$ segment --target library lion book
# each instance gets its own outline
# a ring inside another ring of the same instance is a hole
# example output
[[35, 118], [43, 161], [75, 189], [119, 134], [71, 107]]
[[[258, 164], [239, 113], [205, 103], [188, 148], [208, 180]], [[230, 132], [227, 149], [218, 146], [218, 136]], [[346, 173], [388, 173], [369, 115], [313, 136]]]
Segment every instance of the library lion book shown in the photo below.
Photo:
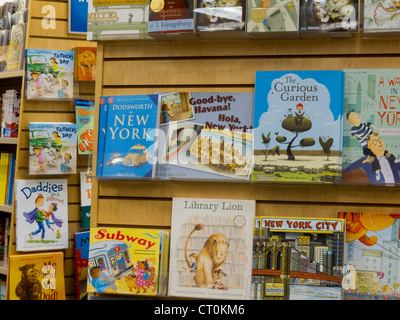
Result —
[[190, 297], [210, 299], [250, 299], [251, 269], [253, 229], [253, 221], [255, 214], [255, 201], [247, 200], [211, 199], [188, 198], [174, 198], [172, 211], [170, 263], [169, 276], [169, 296]]
[[340, 181], [340, 173], [342, 138], [343, 90], [344, 75], [342, 71], [311, 71], [257, 71], [255, 85], [254, 126], [254, 164], [251, 180], [256, 181], [276, 181], [322, 183], [334, 183]]
[[88, 266], [87, 292], [97, 293], [151, 295], [152, 296], [165, 294], [165, 259], [167, 259], [166, 249], [168, 240], [168, 232], [159, 230], [124, 228], [105, 228], [91, 228], [90, 235]]
[[9, 273], [9, 300], [65, 300], [64, 260], [64, 256], [63, 252], [54, 252], [52, 253], [39, 253], [19, 255], [11, 255], [9, 261], [10, 272]]
[[30, 251], [49, 250], [64, 249], [68, 248], [68, 206], [67, 183], [66, 179], [33, 179], [28, 180], [15, 180], [15, 194], [16, 234], [16, 247], [17, 251]]

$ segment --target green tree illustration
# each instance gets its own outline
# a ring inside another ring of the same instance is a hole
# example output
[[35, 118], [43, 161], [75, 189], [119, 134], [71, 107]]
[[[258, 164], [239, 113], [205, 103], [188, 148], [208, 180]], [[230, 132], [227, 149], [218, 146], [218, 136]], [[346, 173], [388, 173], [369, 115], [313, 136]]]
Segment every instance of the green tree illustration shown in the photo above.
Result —
[[333, 145], [333, 138], [331, 137], [321, 137], [320, 135], [319, 140], [319, 142], [322, 148], [323, 152], [327, 155], [327, 159], [325, 160], [329, 161], [329, 157], [332, 145]]

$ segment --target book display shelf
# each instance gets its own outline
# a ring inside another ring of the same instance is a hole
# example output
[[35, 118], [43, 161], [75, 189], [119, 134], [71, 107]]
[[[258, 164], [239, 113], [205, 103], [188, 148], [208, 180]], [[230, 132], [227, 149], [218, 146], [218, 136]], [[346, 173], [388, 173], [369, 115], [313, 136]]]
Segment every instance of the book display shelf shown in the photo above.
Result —
[[[235, 92], [254, 93], [256, 71], [276, 71], [335, 70], [373, 68], [400, 68], [398, 54], [400, 39], [387, 37], [364, 37], [358, 32], [347, 38], [251, 39], [247, 38], [228, 40], [222, 35], [218, 41], [209, 39], [178, 41], [120, 40], [88, 42], [85, 35], [68, 34], [68, 0], [49, 1], [30, 0], [26, 45], [27, 49], [71, 50], [78, 46], [97, 47], [96, 83], [80, 82], [74, 89], [74, 98], [95, 100], [94, 131], [99, 132], [100, 101], [102, 97], [122, 95], [149, 95], [166, 92]], [[174, 198], [226, 199], [255, 201], [255, 216], [304, 217], [331, 219], [338, 218], [338, 212], [372, 212], [382, 214], [400, 214], [399, 186], [381, 186], [369, 184], [331, 184], [279, 182], [231, 181], [136, 179], [97, 179], [97, 156], [78, 155], [76, 161], [76, 173], [56, 176], [66, 180], [68, 188], [68, 248], [63, 250], [65, 289], [65, 300], [76, 300], [74, 248], [74, 234], [82, 231], [80, 188], [80, 173], [91, 169], [93, 176], [92, 182], [90, 228], [102, 231], [108, 228], [135, 228], [159, 230], [171, 232], [171, 221]], [[17, 149], [15, 179], [42, 179], [46, 176], [29, 176], [29, 124], [33, 122], [75, 122], [75, 107], [73, 101], [24, 100], [21, 105], [18, 140], [0, 140], [0, 145]], [[10, 255], [18, 254], [16, 246], [15, 209], [1, 208], [11, 213]], [[55, 7], [55, 28], [43, 26], [47, 5]], [[230, 254], [227, 261], [232, 265], [241, 259], [240, 255]], [[191, 247], [204, 240], [205, 236], [196, 235], [192, 237]], [[197, 222], [191, 221], [185, 225], [185, 238]], [[93, 155], [97, 154], [99, 147], [99, 137], [95, 134]], [[184, 251], [184, 238], [176, 251]], [[235, 240], [231, 245], [240, 248], [243, 244]], [[18, 79], [24, 81], [25, 75], [17, 73]], [[241, 284], [241, 279], [236, 279], [236, 285]], [[213, 229], [206, 229], [207, 234]]]

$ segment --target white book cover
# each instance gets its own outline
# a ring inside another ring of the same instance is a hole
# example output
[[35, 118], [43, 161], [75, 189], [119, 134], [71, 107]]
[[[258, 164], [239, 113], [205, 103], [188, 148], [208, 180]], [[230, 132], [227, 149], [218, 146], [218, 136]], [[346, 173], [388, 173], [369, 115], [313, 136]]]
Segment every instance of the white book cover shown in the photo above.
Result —
[[67, 183], [67, 179], [37, 179], [33, 180], [15, 180], [15, 203], [16, 225], [16, 251], [22, 251], [55, 250], [68, 248], [68, 206]]
[[174, 198], [172, 210], [169, 286], [169, 295], [174, 296], [218, 299], [249, 299], [252, 267], [251, 263], [252, 259], [253, 221], [255, 214], [255, 201], [249, 200], [208, 199], [186, 198]]

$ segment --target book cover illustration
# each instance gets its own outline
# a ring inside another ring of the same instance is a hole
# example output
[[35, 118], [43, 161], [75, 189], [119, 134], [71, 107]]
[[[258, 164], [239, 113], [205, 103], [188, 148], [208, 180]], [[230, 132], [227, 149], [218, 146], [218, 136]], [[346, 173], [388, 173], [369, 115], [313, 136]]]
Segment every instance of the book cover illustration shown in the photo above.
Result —
[[72, 123], [60, 122], [50, 122], [44, 123], [34, 122], [29, 124], [29, 173], [34, 175], [51, 174], [72, 174], [76, 172], [77, 152], [77, 125]]
[[25, 99], [40, 99], [69, 100], [73, 99], [73, 86], [74, 64], [74, 51], [31, 49], [26, 49], [25, 52]]
[[194, 10], [195, 14], [194, 14], [196, 26], [196, 31], [245, 31], [245, 1], [241, 0], [200, 0], [196, 2], [196, 7]]
[[400, 146], [399, 142], [400, 130], [398, 94], [400, 82], [400, 69], [346, 69], [345, 74], [345, 94], [343, 129], [343, 166], [342, 181], [347, 182], [387, 185], [400, 183], [399, 173], [400, 169]]
[[95, 109], [93, 100], [86, 100], [76, 99], [75, 102], [76, 119], [77, 129], [77, 136], [78, 154], [91, 154], [93, 151], [94, 135], [94, 115]]
[[23, 69], [24, 55], [24, 44], [26, 25], [23, 23], [18, 23], [13, 25], [11, 29], [11, 38], [10, 45], [8, 49], [7, 71], [15, 70], [19, 70]]
[[[168, 125], [160, 125], [160, 136], [162, 133], [165, 139], [160, 139], [158, 156], [159, 160], [157, 164], [157, 177], [164, 179], [202, 179], [206, 180], [221, 179], [248, 179], [251, 172], [252, 161], [253, 127], [253, 116], [252, 112], [254, 100], [253, 93], [241, 92], [188, 92], [179, 93], [180, 99], [185, 108], [181, 111], [175, 112], [176, 108], [170, 109], [171, 113]], [[164, 97], [170, 94], [160, 94], [159, 104], [163, 105]], [[178, 93], [171, 93], [175, 98]]]
[[287, 0], [282, 2], [274, 0], [269, 1], [261, 0], [249, 0], [247, 3], [246, 17], [247, 33], [265, 33], [286, 32], [299, 31], [299, 0]]
[[258, 243], [257, 250], [253, 251], [253, 261], [256, 260], [253, 266], [253, 276], [252, 290], [254, 300], [342, 300], [342, 271], [344, 263], [345, 229], [345, 223], [343, 219], [283, 217], [265, 216], [260, 216], [254, 218], [254, 230], [259, 232], [256, 235]]
[[88, 2], [88, 15], [87, 40], [94, 41], [104, 40], [133, 39], [152, 39], [148, 34], [149, 4], [150, 0], [95, 0]]
[[81, 232], [75, 233], [74, 256], [75, 281], [76, 291], [76, 300], [86, 300], [87, 296], [87, 285], [88, 267], [89, 249], [90, 235], [90, 231]]
[[153, 178], [155, 175], [156, 155], [158, 141], [156, 139], [159, 122], [158, 95], [149, 95], [112, 96], [108, 99], [107, 124], [104, 147], [102, 171], [102, 177], [122, 177]]
[[33, 180], [15, 180], [16, 222], [16, 251], [23, 251], [54, 250], [68, 248], [68, 241], [69, 237], [68, 228], [68, 200], [67, 179], [37, 179]]
[[112, 98], [104, 96], [100, 97], [99, 107], [98, 134], [97, 155], [97, 159], [96, 176], [102, 176], [102, 172], [104, 157], [104, 149], [105, 141], [107, 126], [108, 106], [108, 102], [113, 100]]
[[344, 299], [391, 300], [396, 300], [400, 299], [400, 281], [399, 276], [400, 272], [399, 257], [399, 230], [400, 216], [397, 214], [389, 214], [354, 212], [340, 212], [338, 216], [346, 220], [346, 238], [347, 254], [345, 261], [350, 271], [344, 278], [351, 278], [348, 285], [344, 289]]
[[181, 0], [177, 1], [173, 0], [150, 0], [150, 9], [148, 27], [149, 36], [156, 37], [162, 35], [172, 35], [182, 33], [193, 33], [194, 29], [193, 10], [194, 0]]
[[86, 229], [90, 228], [91, 205], [92, 189], [92, 176], [90, 171], [87, 172], [83, 171], [81, 172], [80, 173], [80, 196], [81, 204], [80, 202], [81, 214], [81, 228]]
[[332, 183], [337, 182], [340, 176], [343, 100], [343, 71], [256, 71], [254, 119], [254, 163], [252, 175], [252, 181], [280, 181], [303, 182]]
[[9, 265], [10, 270], [9, 275], [9, 300], [65, 300], [64, 260], [64, 254], [61, 252], [54, 252], [52, 253], [44, 253], [17, 255], [11, 255]]
[[97, 47], [86, 47], [80, 46], [74, 48], [75, 57], [74, 62], [75, 60], [74, 67], [74, 81], [95, 81], [96, 77], [96, 69]]
[[359, 22], [358, 24], [359, 15], [358, 8], [359, 4], [358, 0], [345, 0], [341, 1], [327, 0], [300, 0], [300, 31], [311, 32], [339, 32], [354, 31], [358, 29]]
[[253, 221], [255, 214], [255, 201], [247, 200], [207, 199], [185, 198], [173, 198], [171, 230], [171, 246], [169, 280], [169, 295], [172, 296], [221, 299], [250, 299], [250, 294], [252, 245], [253, 227]]
[[400, 27], [400, 18], [398, 14], [400, 9], [400, 5], [396, 2], [391, 0], [383, 0], [379, 1], [369, 0], [364, 0], [364, 9], [363, 30], [364, 32], [375, 31], [383, 31], [390, 32], [399, 31]]
[[165, 279], [160, 278], [160, 269], [163, 264], [166, 256], [162, 254], [165, 244], [164, 231], [156, 230], [121, 228], [91, 228], [90, 233], [90, 241], [88, 267], [89, 269], [87, 287], [87, 291], [108, 294], [135, 294], [155, 296], [161, 294], [160, 287], [160, 282], [165, 281]]

